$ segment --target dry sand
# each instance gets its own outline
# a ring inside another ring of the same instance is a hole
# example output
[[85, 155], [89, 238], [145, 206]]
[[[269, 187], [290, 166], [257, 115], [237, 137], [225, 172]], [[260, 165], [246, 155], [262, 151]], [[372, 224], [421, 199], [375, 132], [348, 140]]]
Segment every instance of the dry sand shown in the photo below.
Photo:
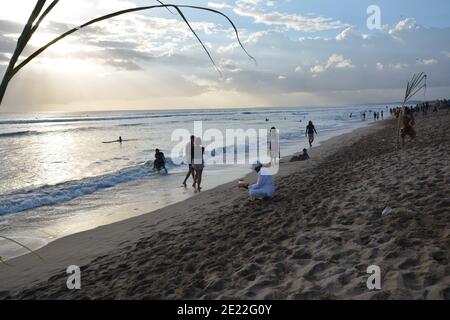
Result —
[[[395, 148], [394, 121], [390, 120], [334, 138], [311, 150], [312, 161], [290, 163], [285, 159], [276, 180], [277, 192], [273, 200], [251, 203], [234, 182], [200, 194], [181, 203], [138, 217], [60, 239], [37, 251], [45, 260], [41, 261], [31, 254], [10, 261], [12, 267], [0, 265], [0, 298], [51, 299], [226, 299], [450, 299], [450, 275], [449, 258], [450, 236], [450, 114], [442, 113], [418, 118], [416, 128], [419, 136], [400, 150]], [[70, 291], [66, 288], [66, 267], [73, 264], [81, 266], [82, 290]], [[379, 265], [382, 273], [382, 290], [369, 291], [366, 286], [368, 265]], [[381, 213], [386, 206], [394, 208], [390, 215], [382, 218]]]

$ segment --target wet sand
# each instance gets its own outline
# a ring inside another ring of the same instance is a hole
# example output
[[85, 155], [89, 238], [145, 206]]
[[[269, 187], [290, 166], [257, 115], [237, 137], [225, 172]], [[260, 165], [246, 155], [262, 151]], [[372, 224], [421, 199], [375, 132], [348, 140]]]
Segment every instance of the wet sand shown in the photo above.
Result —
[[[244, 191], [237, 189], [237, 180], [158, 211], [60, 239], [39, 250], [42, 261], [30, 254], [9, 261], [13, 266], [0, 265], [0, 298], [27, 299], [331, 299], [450, 299], [450, 275], [449, 258], [450, 236], [450, 114], [442, 112], [417, 119], [417, 139], [400, 150], [396, 149], [395, 120], [388, 120], [332, 139], [309, 151], [312, 159], [306, 162], [290, 162], [285, 158], [276, 179], [277, 191], [272, 201], [250, 202]], [[69, 291], [66, 286], [68, 265], [80, 265], [82, 290]], [[369, 265], [378, 265], [382, 271], [381, 290], [369, 291], [366, 286]], [[381, 213], [387, 205], [394, 209], [384, 218]], [[251, 175], [244, 179], [251, 181], [255, 177]]]

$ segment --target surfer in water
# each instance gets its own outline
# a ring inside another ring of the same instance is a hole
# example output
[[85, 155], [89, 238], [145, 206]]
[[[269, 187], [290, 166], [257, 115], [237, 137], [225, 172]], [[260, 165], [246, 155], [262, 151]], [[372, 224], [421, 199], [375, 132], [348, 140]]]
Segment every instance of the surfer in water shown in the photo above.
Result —
[[119, 136], [118, 142], [121, 143], [123, 142], [121, 141], [123, 141], [121, 136]]

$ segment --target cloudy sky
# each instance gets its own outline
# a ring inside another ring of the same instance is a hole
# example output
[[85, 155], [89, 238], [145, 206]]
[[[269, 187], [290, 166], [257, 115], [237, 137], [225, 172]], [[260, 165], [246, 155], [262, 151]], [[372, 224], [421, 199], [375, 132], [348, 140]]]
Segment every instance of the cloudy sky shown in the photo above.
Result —
[[[400, 101], [406, 81], [416, 72], [425, 71], [429, 76], [427, 98], [450, 97], [450, 2], [446, 0], [399, 0], [395, 1], [355, 0], [251, 0], [175, 1], [171, 3], [197, 5], [217, 9], [230, 16], [238, 28], [245, 47], [257, 60], [256, 64], [239, 48], [232, 29], [224, 18], [208, 12], [185, 9], [185, 13], [209, 49], [223, 75], [216, 71], [180, 17], [164, 9], [159, 9], [124, 15], [83, 29], [48, 49], [37, 59], [20, 71], [11, 82], [0, 111], [59, 110], [64, 111], [180, 108], [202, 108], [280, 106], [341, 105], [396, 101]], [[59, 34], [90, 19], [121, 9], [156, 4], [154, 0], [61, 0], [33, 38], [23, 54], [26, 56]], [[0, 76], [4, 72], [23, 24], [35, 4], [35, 0], [1, 0], [0, 5]], [[375, 3], [381, 10], [381, 28], [370, 31], [367, 26], [367, 8]]]

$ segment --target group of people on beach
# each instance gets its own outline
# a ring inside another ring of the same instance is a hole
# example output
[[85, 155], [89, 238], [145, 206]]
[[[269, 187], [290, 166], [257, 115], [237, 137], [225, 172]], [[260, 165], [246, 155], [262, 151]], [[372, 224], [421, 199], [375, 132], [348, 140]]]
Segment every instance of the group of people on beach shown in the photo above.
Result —
[[[204, 155], [205, 149], [202, 145], [201, 137], [195, 137], [193, 134], [190, 138], [190, 142], [187, 143], [185, 148], [186, 156], [186, 162], [188, 165], [188, 171], [184, 180], [182, 183], [182, 186], [187, 187], [187, 183], [188, 179], [192, 176], [193, 182], [193, 186], [196, 191], [201, 191], [202, 187], [201, 186], [203, 172], [204, 166]], [[166, 161], [164, 153], [157, 148], [154, 155], [155, 159], [153, 163], [153, 170], [159, 172], [163, 169], [167, 175], [168, 172], [166, 166]]]
[[[270, 144], [271, 164], [265, 165], [259, 161], [255, 161], [252, 165], [251, 169], [257, 173], [257, 180], [255, 184], [251, 185], [242, 181], [239, 182], [239, 187], [247, 189], [251, 199], [266, 198], [272, 197], [275, 189], [272, 175], [269, 169], [271, 165], [276, 164], [277, 159], [281, 156], [279, 146], [278, 131], [274, 126], [270, 130]], [[185, 148], [186, 160], [188, 167], [188, 171], [181, 185], [187, 188], [187, 181], [191, 176], [193, 180], [192, 185], [196, 191], [201, 191], [201, 186], [204, 167], [204, 157], [205, 149], [202, 145], [201, 138], [192, 135]], [[153, 163], [153, 170], [160, 172], [162, 169], [167, 175], [166, 160], [164, 153], [157, 148], [154, 155], [155, 159]], [[308, 138], [309, 146], [312, 147], [317, 131], [311, 120], [306, 127], [305, 136]], [[294, 161], [300, 161], [309, 160], [309, 155], [306, 148]]]

